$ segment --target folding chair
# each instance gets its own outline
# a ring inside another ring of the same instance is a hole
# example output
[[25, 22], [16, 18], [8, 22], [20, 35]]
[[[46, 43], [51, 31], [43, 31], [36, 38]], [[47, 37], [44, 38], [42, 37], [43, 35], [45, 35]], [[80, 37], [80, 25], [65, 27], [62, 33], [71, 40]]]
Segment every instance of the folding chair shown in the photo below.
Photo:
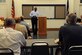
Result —
[[44, 42], [36, 42], [32, 44], [31, 53], [31, 55], [49, 55], [49, 48], [48, 43]]
[[0, 48], [0, 55], [14, 55], [13, 51], [11, 49], [7, 48]]
[[78, 46], [71, 46], [68, 51], [68, 55], [82, 55], [82, 46], [80, 45]]

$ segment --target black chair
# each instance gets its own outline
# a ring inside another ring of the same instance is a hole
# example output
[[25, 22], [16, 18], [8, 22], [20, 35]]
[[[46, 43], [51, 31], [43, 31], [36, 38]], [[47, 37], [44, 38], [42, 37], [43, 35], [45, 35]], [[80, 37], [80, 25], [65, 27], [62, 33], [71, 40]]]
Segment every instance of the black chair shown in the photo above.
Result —
[[31, 53], [31, 55], [49, 55], [49, 48], [48, 43], [44, 42], [36, 42], [32, 44]]
[[63, 53], [60, 52], [62, 51], [61, 47], [57, 47], [59, 48], [56, 48], [55, 53], [55, 55], [59, 55]]
[[71, 46], [68, 51], [68, 55], [82, 55], [82, 46], [81, 45], [79, 46]]
[[11, 49], [7, 48], [0, 48], [0, 55], [14, 55], [13, 51]]

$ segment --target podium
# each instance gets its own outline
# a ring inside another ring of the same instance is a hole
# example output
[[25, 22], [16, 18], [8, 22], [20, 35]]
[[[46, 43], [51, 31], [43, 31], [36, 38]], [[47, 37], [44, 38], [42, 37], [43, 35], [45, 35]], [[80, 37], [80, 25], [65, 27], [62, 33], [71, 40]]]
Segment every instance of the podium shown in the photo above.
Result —
[[47, 27], [46, 22], [46, 17], [38, 17], [38, 30], [39, 38], [46, 38], [47, 36], [47, 34], [46, 25]]

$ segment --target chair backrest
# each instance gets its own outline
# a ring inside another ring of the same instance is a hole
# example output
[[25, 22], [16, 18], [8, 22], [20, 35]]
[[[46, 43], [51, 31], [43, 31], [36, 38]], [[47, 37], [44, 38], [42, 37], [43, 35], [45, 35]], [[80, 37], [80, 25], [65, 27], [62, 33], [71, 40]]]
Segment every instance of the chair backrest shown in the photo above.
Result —
[[68, 55], [82, 55], [82, 45], [78, 46], [71, 46], [68, 51]]
[[44, 42], [36, 42], [32, 44], [31, 53], [31, 55], [49, 55], [49, 48], [48, 43]]
[[0, 55], [14, 55], [13, 51], [11, 49], [7, 48], [0, 48]]

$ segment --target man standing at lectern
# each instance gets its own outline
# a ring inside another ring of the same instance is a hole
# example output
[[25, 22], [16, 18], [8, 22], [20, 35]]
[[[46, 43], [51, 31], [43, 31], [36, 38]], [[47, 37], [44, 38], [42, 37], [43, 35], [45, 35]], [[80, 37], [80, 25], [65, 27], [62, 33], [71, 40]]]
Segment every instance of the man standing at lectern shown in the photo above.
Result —
[[33, 38], [37, 38], [37, 18], [39, 14], [39, 11], [38, 13], [36, 6], [30, 13], [31, 21], [32, 25], [33, 37]]

